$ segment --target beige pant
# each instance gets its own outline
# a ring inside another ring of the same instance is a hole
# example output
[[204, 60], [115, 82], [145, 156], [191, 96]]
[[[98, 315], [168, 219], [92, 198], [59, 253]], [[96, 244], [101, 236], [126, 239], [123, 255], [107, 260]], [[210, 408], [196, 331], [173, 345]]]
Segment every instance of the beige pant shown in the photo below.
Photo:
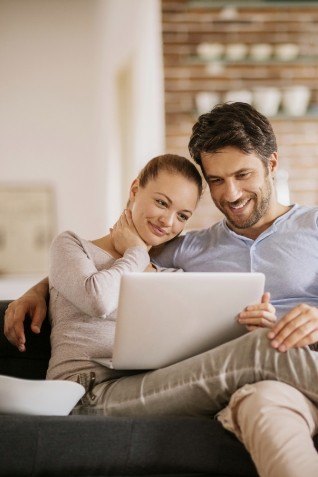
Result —
[[318, 408], [300, 392], [287, 384], [273, 381], [264, 381], [256, 384], [246, 385], [234, 393], [228, 406], [218, 414], [218, 418], [226, 429], [232, 431], [244, 444], [250, 453], [260, 476], [265, 477], [318, 477], [318, 454], [313, 445], [312, 436], [318, 433]]

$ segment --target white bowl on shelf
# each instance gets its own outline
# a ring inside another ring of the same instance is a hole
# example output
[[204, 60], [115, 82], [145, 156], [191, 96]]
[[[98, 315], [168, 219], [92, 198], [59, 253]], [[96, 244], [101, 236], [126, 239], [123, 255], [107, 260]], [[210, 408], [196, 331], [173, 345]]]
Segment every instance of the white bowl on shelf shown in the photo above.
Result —
[[299, 47], [297, 44], [291, 43], [284, 43], [280, 44], [277, 44], [274, 49], [275, 57], [280, 60], [285, 61], [290, 61], [296, 59], [299, 55]]
[[248, 51], [248, 48], [246, 44], [242, 43], [231, 43], [226, 45], [225, 50], [225, 59], [229, 60], [230, 61], [240, 61], [245, 59], [247, 55]]
[[252, 92], [250, 90], [244, 89], [239, 89], [237, 90], [230, 90], [225, 93], [224, 97], [224, 101], [227, 102], [242, 102], [250, 104], [252, 104], [253, 96]]
[[215, 92], [200, 92], [196, 94], [195, 99], [197, 113], [200, 115], [209, 112], [214, 106], [220, 102], [221, 98], [219, 94]]
[[271, 44], [267, 43], [258, 43], [250, 46], [249, 54], [250, 58], [256, 61], [265, 61], [270, 59], [272, 55], [273, 51], [273, 47]]
[[223, 44], [219, 43], [212, 43], [202, 42], [204, 43], [200, 43], [197, 47], [197, 53], [200, 58], [207, 60], [213, 60], [220, 59], [222, 56], [224, 52], [225, 47]]
[[258, 87], [253, 90], [253, 106], [262, 114], [269, 117], [275, 116], [277, 113], [280, 105], [282, 94], [278, 88], [274, 87], [269, 87], [263, 86], [265, 87]]
[[303, 85], [297, 85], [284, 88], [282, 96], [282, 105], [284, 112], [288, 115], [296, 117], [297, 116], [304, 116], [307, 112], [311, 94], [311, 92], [309, 88]]
[[63, 416], [68, 415], [79, 400], [85, 394], [85, 388], [76, 382], [64, 380], [29, 380], [0, 375], [0, 414], [12, 414], [58, 416]]

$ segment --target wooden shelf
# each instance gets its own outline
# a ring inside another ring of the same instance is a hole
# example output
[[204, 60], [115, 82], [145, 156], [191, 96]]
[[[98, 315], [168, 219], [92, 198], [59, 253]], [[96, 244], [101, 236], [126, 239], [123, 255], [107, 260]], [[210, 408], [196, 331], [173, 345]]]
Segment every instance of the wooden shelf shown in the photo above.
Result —
[[250, 0], [252, 1], [244, 0], [233, 0], [229, 3], [224, 1], [212, 0], [188, 0], [187, 4], [189, 8], [206, 8], [210, 9], [229, 8], [262, 8], [266, 7], [271, 8], [304, 8], [310, 8], [318, 6], [318, 0], [312, 0], [307, 1], [291, 0]]
[[290, 60], [282, 60], [277, 58], [272, 58], [265, 60], [257, 60], [246, 58], [239, 60], [234, 60], [223, 58], [217, 58], [213, 59], [203, 58], [194, 54], [193, 56], [188, 56], [187, 61], [186, 59], [187, 64], [202, 65], [209, 65], [212, 63], [216, 63], [222, 65], [243, 65], [260, 66], [260, 67], [264, 66], [279, 65], [284, 66], [303, 65], [318, 64], [318, 56], [306, 57], [298, 57], [294, 59]]
[[[270, 121], [317, 121], [318, 119], [318, 107], [317, 110], [309, 110], [305, 115], [297, 116], [292, 116], [287, 114], [283, 112], [278, 112], [278, 114], [277, 115], [268, 117]], [[200, 114], [196, 111], [193, 111], [189, 112], [189, 117], [191, 117], [194, 121], [198, 118]]]

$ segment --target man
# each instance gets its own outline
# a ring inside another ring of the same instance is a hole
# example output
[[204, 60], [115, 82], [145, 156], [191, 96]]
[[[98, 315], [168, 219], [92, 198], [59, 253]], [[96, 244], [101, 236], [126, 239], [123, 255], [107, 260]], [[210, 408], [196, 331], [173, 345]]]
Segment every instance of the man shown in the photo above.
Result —
[[[155, 258], [160, 265], [179, 267], [186, 271], [235, 272], [261, 271], [266, 275], [266, 288], [270, 293], [280, 321], [269, 334], [272, 346], [283, 352], [290, 348], [314, 344], [318, 341], [318, 283], [315, 278], [318, 268], [317, 227], [318, 207], [283, 206], [277, 202], [274, 185], [278, 162], [276, 138], [268, 120], [249, 105], [244, 103], [218, 105], [209, 113], [202, 115], [194, 126], [189, 145], [190, 154], [199, 165], [208, 184], [213, 202], [225, 216], [224, 220], [205, 230], [193, 232], [178, 238], [166, 246]], [[252, 312], [240, 318], [241, 323], [260, 324], [256, 317], [253, 321]]]
[[[255, 333], [255, 341], [262, 340], [268, 372], [263, 376], [261, 358], [254, 356], [259, 375], [256, 380], [273, 379], [287, 383], [299, 388], [307, 398], [293, 388], [289, 388], [295, 403], [289, 408], [288, 398], [286, 403], [286, 384], [269, 382], [256, 384], [248, 391], [243, 389], [234, 394], [231, 405], [221, 416], [222, 423], [240, 437], [249, 449], [261, 475], [297, 476], [300, 468], [308, 476], [314, 476], [318, 471], [318, 461], [309, 436], [318, 431], [318, 411], [308, 398], [318, 403], [316, 379], [318, 367], [318, 359], [315, 352], [291, 349], [314, 345], [318, 340], [318, 284], [315, 277], [318, 270], [317, 223], [318, 209], [298, 206], [283, 206], [276, 201], [274, 184], [278, 163], [276, 139], [269, 121], [249, 105], [244, 103], [217, 105], [210, 113], [202, 115], [194, 126], [189, 145], [190, 154], [200, 166], [209, 186], [212, 200], [225, 216], [223, 221], [206, 230], [191, 232], [174, 240], [153, 254], [155, 261], [161, 266], [182, 268], [186, 271], [239, 272], [261, 271], [266, 274], [266, 288], [270, 293], [280, 321], [268, 333], [271, 345], [264, 345], [264, 335]], [[5, 333], [9, 340], [21, 350], [25, 350], [23, 322], [26, 313], [30, 313], [33, 332], [39, 332], [46, 310], [45, 300], [48, 295], [48, 283], [44, 280], [18, 300], [11, 304], [6, 312]], [[250, 415], [250, 409], [255, 409], [255, 399], [259, 399], [260, 406], [268, 406], [267, 395], [270, 386], [274, 386], [275, 401], [271, 406], [286, 413], [285, 422], [295, 422], [295, 416], [299, 414], [306, 427], [296, 427], [297, 441], [289, 448], [284, 435], [276, 442], [271, 436], [276, 434], [277, 415], [268, 425], [262, 426]], [[267, 295], [262, 306], [249, 307], [239, 315], [239, 321], [250, 328], [269, 326], [268, 296]], [[265, 442], [274, 442], [274, 450], [284, 446], [285, 455], [300, 455], [306, 457], [306, 470], [300, 460], [297, 464], [289, 458], [282, 462], [275, 457], [269, 458], [269, 444], [258, 447]], [[226, 349], [230, 357], [230, 345], [238, 357], [240, 346], [245, 346], [244, 340], [229, 343]], [[271, 474], [267, 467], [269, 461], [274, 463], [276, 473]], [[269, 353], [270, 346], [281, 353]], [[288, 372], [280, 372], [287, 364]], [[260, 352], [257, 345], [254, 353]], [[268, 427], [272, 433], [266, 434]], [[234, 414], [238, 420], [234, 422]]]

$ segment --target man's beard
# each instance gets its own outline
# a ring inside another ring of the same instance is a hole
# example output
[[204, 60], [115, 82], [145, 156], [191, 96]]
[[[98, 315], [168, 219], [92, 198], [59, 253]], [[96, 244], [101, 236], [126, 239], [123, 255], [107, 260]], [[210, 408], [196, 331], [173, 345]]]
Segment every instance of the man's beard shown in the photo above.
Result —
[[[255, 192], [248, 198], [254, 202], [254, 206], [252, 211], [250, 215], [243, 221], [239, 219], [236, 222], [235, 217], [228, 215], [226, 205], [228, 206], [229, 202], [222, 202], [220, 205], [216, 204], [219, 209], [225, 216], [229, 224], [238, 229], [246, 229], [253, 226], [265, 215], [268, 210], [270, 203], [272, 192], [270, 184], [267, 179], [263, 189], [261, 189], [258, 196]], [[234, 205], [239, 204], [241, 200], [239, 200], [230, 204]]]

